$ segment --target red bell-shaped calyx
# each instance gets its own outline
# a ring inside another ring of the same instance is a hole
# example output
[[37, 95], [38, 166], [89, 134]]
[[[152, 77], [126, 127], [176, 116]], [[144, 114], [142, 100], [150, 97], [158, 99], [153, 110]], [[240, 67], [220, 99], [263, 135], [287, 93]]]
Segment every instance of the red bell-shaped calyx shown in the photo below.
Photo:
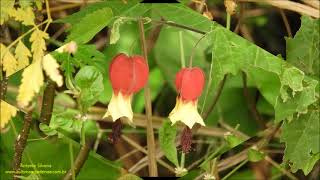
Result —
[[135, 55], [130, 57], [123, 53], [119, 54], [113, 58], [109, 69], [109, 75], [113, 89], [116, 94], [120, 92], [125, 95], [127, 95], [138, 92], [139, 90], [143, 88], [146, 83], [148, 79], [149, 70], [145, 60], [142, 56]]
[[104, 116], [105, 117], [111, 116], [114, 122], [121, 117], [125, 117], [129, 120], [129, 124], [134, 125], [132, 124], [133, 114], [131, 104], [133, 93], [137, 92], [144, 87], [148, 79], [149, 70], [145, 60], [142, 56], [135, 55], [130, 57], [125, 54], [121, 53], [112, 59], [109, 70], [109, 75], [113, 90], [112, 97], [108, 105], [108, 109]]
[[198, 112], [197, 107], [198, 99], [202, 92], [204, 87], [205, 79], [203, 71], [200, 68], [197, 67], [193, 68], [184, 68], [179, 71], [176, 76], [175, 82], [176, 88], [179, 94], [176, 100], [176, 104], [174, 108], [169, 115], [169, 118], [173, 124], [180, 121], [186, 125], [191, 129], [195, 123], [199, 123], [200, 125], [205, 126], [204, 122], [202, 118]]
[[204, 73], [200, 68], [196, 67], [193, 68], [184, 68], [179, 71], [176, 75], [175, 83], [177, 91], [182, 99], [182, 100], [187, 101], [194, 101], [200, 97], [204, 87], [205, 79]]

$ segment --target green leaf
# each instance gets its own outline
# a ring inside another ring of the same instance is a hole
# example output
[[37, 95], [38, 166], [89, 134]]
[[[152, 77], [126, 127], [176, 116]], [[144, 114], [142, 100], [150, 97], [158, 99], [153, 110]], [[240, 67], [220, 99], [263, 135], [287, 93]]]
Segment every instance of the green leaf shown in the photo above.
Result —
[[159, 137], [160, 147], [163, 152], [168, 159], [169, 160], [177, 167], [179, 166], [177, 155], [177, 151], [175, 143], [176, 135], [176, 131], [177, 131], [175, 126], [171, 126], [171, 124], [168, 120], [164, 122], [162, 126], [159, 130]]
[[52, 136], [57, 134], [57, 131], [54, 129], [50, 127], [46, 124], [42, 123], [40, 123], [39, 126], [40, 130], [45, 134], [48, 136]]
[[105, 104], [107, 104], [111, 99], [113, 91], [111, 83], [108, 77], [107, 76], [103, 76], [105, 77], [103, 80], [104, 89], [103, 94], [102, 92], [99, 98], [99, 101]]
[[104, 90], [103, 81], [103, 77], [99, 70], [93, 66], [86, 66], [82, 68], [81, 68], [79, 72], [76, 74], [75, 78], [75, 82], [77, 87], [80, 88], [80, 98], [79, 96], [81, 106], [83, 111], [85, 111], [91, 106], [97, 102], [100, 95], [103, 91]]
[[[163, 72], [166, 79], [172, 87], [176, 87], [174, 85], [175, 74], [179, 71], [181, 67], [180, 54], [179, 31], [172, 28], [166, 28], [162, 29], [154, 49], [156, 62], [159, 67]], [[182, 37], [184, 53], [184, 58], [188, 66], [191, 53], [195, 43], [201, 38], [201, 35], [195, 33], [184, 31], [180, 31], [182, 33]], [[208, 43], [204, 42], [199, 44], [193, 58], [193, 66], [197, 66], [205, 69], [208, 64], [205, 60], [205, 54], [203, 53], [208, 46]]]
[[286, 147], [284, 156], [284, 160], [289, 162], [291, 167], [292, 171], [295, 172], [299, 169], [303, 170], [306, 176], [312, 169], [312, 168], [319, 158], [320, 148], [320, 136], [319, 131], [320, 127], [319, 122], [319, 110], [311, 110], [306, 114], [302, 114], [296, 119], [290, 122], [285, 121], [282, 127], [282, 131], [280, 140], [286, 144]]
[[262, 97], [263, 98], [259, 98], [257, 102], [257, 106], [256, 104], [258, 112], [262, 113], [260, 114], [270, 115], [268, 116], [273, 116], [274, 114], [274, 109], [270, 103], [269, 103]]
[[68, 42], [72, 40], [77, 42], [78, 43], [85, 43], [91, 40], [95, 35], [96, 34], [109, 24], [109, 23], [112, 19], [113, 15], [112, 9], [107, 7], [98, 10], [86, 15], [85, 17], [81, 19], [79, 23], [73, 25], [70, 31], [70, 33], [66, 41]]
[[[258, 125], [254, 119], [250, 114], [247, 102], [243, 94], [243, 89], [239, 88], [234, 88], [232, 84], [233, 79], [237, 78], [239, 76], [240, 83], [242, 83], [241, 75], [236, 75], [238, 76], [229, 75], [226, 81], [225, 85], [218, 101], [214, 110], [209, 115], [206, 121], [206, 125], [213, 126], [217, 124], [218, 120], [222, 120], [226, 123], [233, 127], [239, 126], [238, 130], [250, 136], [252, 136], [256, 134], [258, 130]], [[209, 106], [212, 102], [209, 100], [213, 99], [213, 93], [208, 93], [211, 95], [207, 97], [207, 101], [205, 107]], [[253, 95], [255, 91], [250, 88], [249, 93]], [[202, 108], [202, 104], [200, 107]], [[206, 107], [205, 110], [206, 112]]]
[[90, 14], [100, 9], [108, 7], [112, 9], [114, 16], [121, 16], [119, 15], [126, 16], [140, 16], [145, 13], [148, 9], [148, 6], [144, 4], [139, 4], [139, 0], [132, 0], [129, 2], [125, 3], [121, 1], [105, 1], [101, 2], [93, 3], [84, 8], [80, 11], [61, 19], [54, 21], [57, 23], [69, 23], [72, 25], [78, 24], [83, 18], [87, 16], [87, 14]]
[[[243, 71], [248, 75], [248, 81], [252, 81], [259, 90], [265, 99], [272, 105], [275, 110], [275, 119], [278, 122], [284, 119], [289, 119], [294, 115], [298, 113], [305, 112], [308, 107], [316, 101], [315, 92], [315, 88], [319, 82], [306, 76], [303, 72], [284, 61], [280, 58], [269, 53], [261, 48], [230, 31], [216, 23], [209, 20], [201, 15], [182, 5], [167, 4], [163, 5], [153, 5], [151, 10], [157, 10], [158, 17], [163, 17], [164, 19], [188, 26], [206, 32], [211, 32], [198, 46], [196, 51], [203, 54], [200, 44], [210, 43], [212, 44], [213, 64], [213, 72], [209, 76], [208, 69], [208, 65], [204, 64], [205, 60], [205, 56], [200, 56], [196, 58], [195, 65], [202, 67], [206, 70], [206, 77], [211, 76], [212, 82], [208, 97], [213, 97], [218, 84], [223, 78], [225, 74], [231, 74], [236, 75]], [[165, 56], [171, 51], [169, 49], [161, 52], [162, 55], [159, 67], [162, 68], [168, 80], [173, 78], [180, 66], [179, 57], [172, 61], [170, 61], [170, 67], [162, 64], [169, 64], [164, 60], [169, 59]], [[176, 54], [179, 49], [178, 43], [170, 47]], [[167, 28], [160, 33], [160, 41], [156, 43], [161, 43], [161, 36]], [[168, 39], [168, 44], [174, 43], [173, 40]], [[170, 39], [178, 39], [177, 34]]]
[[260, 151], [253, 148], [250, 148], [248, 151], [248, 160], [252, 162], [257, 162], [263, 160], [265, 156], [265, 154], [261, 152]]
[[107, 66], [105, 60], [106, 62], [106, 57], [104, 54], [97, 50], [95, 45], [79, 45], [77, 51], [77, 53], [75, 53], [72, 60], [79, 62], [81, 67], [85, 65], [95, 66], [101, 73], [106, 74], [107, 74]]
[[70, 76], [74, 73], [76, 68], [82, 67], [86, 65], [94, 66], [99, 69], [99, 71], [103, 73], [103, 74], [107, 74], [107, 69], [106, 58], [104, 54], [97, 50], [95, 45], [87, 45], [79, 44], [77, 48], [77, 49], [76, 53], [72, 56], [67, 53], [62, 53], [54, 52], [52, 53], [55, 58], [61, 63], [61, 68], [64, 72], [65, 76]]
[[63, 112], [59, 113], [53, 113], [50, 123], [50, 128], [56, 129], [61, 128], [61, 129], [70, 130], [73, 124], [73, 122], [75, 118], [81, 112], [74, 110], [68, 109], [64, 109]]
[[[267, 101], [275, 107], [275, 119], [278, 121], [291, 117], [295, 112], [302, 112], [302, 109], [305, 109], [316, 100], [314, 95], [315, 85], [319, 82], [315, 81], [310, 81], [304, 76], [303, 72], [294, 67], [291, 66], [275, 56], [274, 56], [260, 48], [237, 36], [221, 27], [217, 27], [212, 34], [214, 46], [213, 47], [214, 61], [215, 65], [213, 68], [213, 84], [220, 82], [226, 73], [236, 74], [241, 70], [247, 73], [249, 79], [253, 80], [256, 86]], [[289, 89], [292, 93], [290, 94], [286, 93], [287, 98], [283, 100], [283, 93], [282, 89]], [[309, 96], [308, 100], [299, 99], [302, 96]], [[225, 42], [219, 45], [218, 42]]]
[[[34, 128], [31, 128], [27, 145], [23, 153], [22, 160], [22, 164], [29, 165], [34, 165], [38, 170], [47, 171], [64, 171], [60, 173], [55, 173], [39, 174], [40, 179], [62, 179], [65, 173], [71, 166], [70, 161], [69, 146], [71, 142], [73, 149], [74, 159], [80, 150], [80, 144], [64, 135], [61, 139], [50, 138], [44, 140]], [[120, 164], [109, 160], [94, 152], [91, 150], [89, 156], [76, 179], [85, 180], [92, 179], [92, 177], [98, 177], [101, 179], [117, 179], [120, 175], [121, 168]], [[12, 160], [14, 157], [14, 145], [16, 138], [13, 128], [10, 128], [10, 130], [4, 134], [1, 134], [0, 143], [1, 158], [0, 169], [0, 179], [12, 179], [12, 174], [5, 173], [5, 171], [12, 170]], [[23, 119], [21, 116], [17, 116], [12, 121], [15, 125], [17, 131], [20, 132], [23, 126]], [[27, 171], [32, 171], [35, 169], [31, 167], [22, 167], [22, 170]], [[50, 165], [52, 167], [37, 167], [38, 164]], [[22, 176], [29, 176], [29, 172]], [[31, 162], [28, 160], [30, 156]]]
[[[149, 82], [151, 101], [154, 101], [159, 94], [160, 94], [165, 82], [161, 72], [159, 68], [153, 68], [149, 74]], [[133, 107], [134, 112], [141, 112], [143, 111], [145, 106], [144, 99], [144, 90], [142, 90], [134, 96]]]
[[312, 19], [311, 17], [303, 16], [301, 18], [301, 26], [299, 30], [293, 38], [286, 38], [287, 48], [287, 61], [297, 67], [303, 71], [308, 75], [315, 76], [313, 77], [319, 78], [320, 72], [320, 67], [319, 69], [320, 63], [319, 59], [320, 57], [320, 31], [319, 27], [320, 19]]
[[227, 142], [228, 146], [231, 148], [235, 147], [245, 141], [243, 140], [242, 140], [238, 137], [232, 134], [228, 134], [224, 136], [224, 138]]

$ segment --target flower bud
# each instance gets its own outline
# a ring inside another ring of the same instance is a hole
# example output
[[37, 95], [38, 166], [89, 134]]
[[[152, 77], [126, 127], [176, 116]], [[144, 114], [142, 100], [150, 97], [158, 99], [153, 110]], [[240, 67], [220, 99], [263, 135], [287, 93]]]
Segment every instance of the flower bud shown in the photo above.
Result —
[[227, 13], [231, 15], [234, 15], [236, 12], [237, 5], [235, 0], [224, 0], [224, 4], [226, 8]]

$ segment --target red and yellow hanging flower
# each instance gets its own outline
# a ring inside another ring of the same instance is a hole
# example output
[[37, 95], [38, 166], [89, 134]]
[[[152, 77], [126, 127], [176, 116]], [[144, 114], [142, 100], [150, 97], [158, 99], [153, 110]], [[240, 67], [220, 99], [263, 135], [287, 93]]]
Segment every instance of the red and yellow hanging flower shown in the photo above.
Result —
[[174, 108], [170, 114], [169, 113], [169, 118], [173, 124], [180, 121], [187, 125], [191, 129], [195, 123], [198, 123], [205, 127], [204, 121], [198, 112], [197, 107], [198, 98], [200, 97], [203, 90], [205, 81], [205, 77], [203, 71], [197, 67], [193, 68], [184, 68], [179, 71], [176, 75], [175, 84], [179, 95], [176, 99], [176, 104]]
[[149, 69], [144, 58], [141, 56], [135, 55], [130, 57], [125, 54], [121, 53], [114, 57], [111, 63], [109, 70], [109, 75], [112, 86], [113, 92], [112, 97], [109, 103], [107, 113], [103, 116], [106, 117], [111, 116], [112, 120], [115, 121], [122, 117], [126, 117], [129, 121], [127, 122], [132, 123], [133, 115], [131, 104], [133, 94], [137, 92], [142, 89], [145, 85], [148, 79]]

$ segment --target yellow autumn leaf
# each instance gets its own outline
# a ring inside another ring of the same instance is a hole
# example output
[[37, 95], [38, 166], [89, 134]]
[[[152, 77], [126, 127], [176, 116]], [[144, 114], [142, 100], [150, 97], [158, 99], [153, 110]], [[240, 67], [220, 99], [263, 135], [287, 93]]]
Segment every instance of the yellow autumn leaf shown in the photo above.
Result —
[[31, 7], [29, 7], [24, 9], [23, 8], [19, 8], [15, 9], [14, 8], [7, 10], [9, 16], [14, 17], [15, 20], [18, 21], [23, 22], [21, 23], [27, 26], [30, 25], [35, 25], [34, 21], [35, 17], [33, 11]]
[[1, 44], [0, 46], [1, 50], [1, 62], [3, 69], [6, 73], [6, 75], [7, 77], [16, 72], [17, 66], [17, 61], [14, 56], [13, 56], [9, 50], [5, 45]]
[[49, 37], [47, 33], [42, 31], [37, 28], [36, 28], [33, 33], [32, 33], [30, 38], [30, 42], [32, 42], [31, 49], [31, 50], [33, 53], [33, 62], [37, 61], [42, 59], [44, 55], [44, 52], [46, 49], [45, 39], [48, 39]]
[[16, 116], [17, 110], [18, 109], [13, 106], [9, 104], [2, 100], [1, 99], [0, 107], [1, 105], [0, 109], [1, 115], [0, 114], [1, 119], [0, 124], [0, 129], [3, 129], [8, 122], [15, 116]]
[[29, 57], [31, 57], [31, 53], [27, 47], [21, 42], [23, 41], [19, 41], [19, 42], [15, 50], [15, 56], [18, 61], [17, 70], [17, 71], [22, 69], [29, 65]]
[[46, 73], [50, 78], [51, 79], [56, 83], [59, 87], [62, 86], [63, 82], [63, 78], [60, 74], [58, 69], [59, 67], [59, 65], [51, 54], [47, 54], [46, 57], [45, 55], [42, 62], [43, 68]]
[[8, 10], [14, 9], [13, 8], [15, 1], [16, 0], [1, 0], [0, 3], [0, 25], [1, 25], [7, 20], [9, 16], [8, 15]]
[[19, 87], [18, 95], [17, 97], [18, 105], [21, 107], [26, 107], [32, 99], [36, 93], [38, 93], [44, 81], [43, 72], [42, 74], [41, 60], [37, 61], [36, 61], [29, 66], [25, 68], [22, 74], [22, 81], [20, 86]]

